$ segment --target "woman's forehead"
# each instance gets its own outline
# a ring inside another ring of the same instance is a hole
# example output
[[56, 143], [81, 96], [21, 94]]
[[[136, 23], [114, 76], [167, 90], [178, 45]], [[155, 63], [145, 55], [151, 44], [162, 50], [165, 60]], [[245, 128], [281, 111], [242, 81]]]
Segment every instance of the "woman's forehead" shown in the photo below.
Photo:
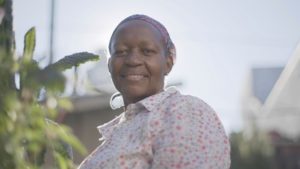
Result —
[[119, 25], [116, 31], [112, 40], [114, 41], [113, 44], [115, 44], [123, 40], [136, 40], [151, 41], [162, 42], [163, 40], [163, 38], [158, 30], [150, 24], [146, 22], [139, 20], [133, 20], [120, 24], [122, 25]]

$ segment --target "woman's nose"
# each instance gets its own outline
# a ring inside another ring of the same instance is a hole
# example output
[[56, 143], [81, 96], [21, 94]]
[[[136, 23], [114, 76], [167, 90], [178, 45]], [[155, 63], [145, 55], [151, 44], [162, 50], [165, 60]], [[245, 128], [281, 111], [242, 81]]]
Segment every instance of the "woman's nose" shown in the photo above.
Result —
[[141, 54], [137, 51], [131, 51], [128, 55], [125, 60], [125, 63], [129, 66], [137, 66], [141, 64], [142, 64], [142, 59]]

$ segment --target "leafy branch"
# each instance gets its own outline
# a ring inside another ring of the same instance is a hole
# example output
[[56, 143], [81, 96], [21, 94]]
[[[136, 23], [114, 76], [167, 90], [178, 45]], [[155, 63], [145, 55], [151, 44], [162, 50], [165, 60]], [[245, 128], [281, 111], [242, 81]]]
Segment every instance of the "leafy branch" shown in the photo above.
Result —
[[[0, 0], [0, 8], [4, 8], [6, 13], [0, 25], [0, 107], [0, 168], [7, 169], [43, 168], [45, 151], [49, 152], [55, 160], [55, 165], [60, 168], [66, 169], [75, 167], [66, 148], [71, 146], [81, 153], [85, 153], [85, 150], [77, 138], [72, 134], [71, 129], [64, 125], [54, 123], [56, 117], [58, 113], [58, 108], [70, 108], [71, 103], [66, 99], [58, 96], [64, 90], [65, 84], [65, 78], [62, 73], [62, 71], [84, 63], [88, 61], [93, 61], [99, 59], [98, 55], [86, 52], [76, 53], [65, 57], [57, 62], [42, 69], [33, 58], [36, 41], [36, 32], [34, 26], [25, 34], [23, 54], [19, 59], [16, 59], [15, 52], [14, 33], [12, 27], [12, 0]], [[45, 88], [47, 92], [45, 99], [45, 104], [39, 104], [37, 97], [41, 88]], [[19, 81], [14, 80], [16, 76], [20, 77]]]

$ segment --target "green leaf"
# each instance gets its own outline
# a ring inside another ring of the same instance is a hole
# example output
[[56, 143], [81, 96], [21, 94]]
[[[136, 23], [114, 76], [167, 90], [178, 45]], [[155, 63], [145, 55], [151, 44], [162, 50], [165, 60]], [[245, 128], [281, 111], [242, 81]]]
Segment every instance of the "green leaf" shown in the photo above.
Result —
[[25, 34], [24, 43], [24, 51], [23, 56], [24, 62], [30, 62], [33, 56], [33, 53], [35, 48], [36, 38], [36, 34], [35, 27], [33, 27]]
[[57, 70], [49, 68], [48, 69], [44, 69], [38, 72], [35, 76], [37, 79], [41, 84], [43, 86], [47, 89], [49, 89], [53, 91], [58, 91], [62, 92], [64, 89], [65, 82], [65, 78], [62, 73]]
[[69, 128], [66, 126], [59, 126], [60, 128], [60, 130], [57, 130], [57, 133], [62, 140], [68, 143], [76, 150], [81, 154], [85, 155], [87, 154], [87, 150], [86, 149], [81, 143], [75, 136], [69, 134], [69, 135], [66, 133], [72, 133], [70, 128]]
[[56, 160], [57, 163], [58, 161], [58, 165], [60, 169], [68, 169], [68, 163], [67, 163], [65, 158], [60, 154], [59, 153], [54, 151], [53, 154]]
[[77, 53], [67, 56], [66, 56], [53, 64], [50, 65], [45, 68], [46, 69], [50, 69], [48, 68], [55, 69], [61, 71], [71, 68], [74, 66], [79, 66], [79, 65], [88, 61], [98, 60], [99, 59], [99, 55], [91, 54], [93, 53], [83, 52], [79, 52], [81, 53]]
[[20, 91], [25, 87], [27, 87], [34, 90], [39, 88], [39, 84], [37, 84], [37, 82], [35, 78], [35, 74], [36, 74], [40, 71], [41, 71], [39, 67], [37, 62], [36, 61], [32, 59], [31, 61], [21, 64], [19, 72], [20, 74]]

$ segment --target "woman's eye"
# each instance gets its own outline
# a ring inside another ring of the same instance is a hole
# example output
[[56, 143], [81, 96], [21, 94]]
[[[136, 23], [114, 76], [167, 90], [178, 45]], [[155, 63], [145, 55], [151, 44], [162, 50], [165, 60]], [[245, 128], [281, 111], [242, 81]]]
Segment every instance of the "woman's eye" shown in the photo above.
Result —
[[125, 50], [117, 50], [117, 52], [116, 50], [114, 54], [117, 56], [123, 56], [127, 54], [127, 51]]
[[154, 54], [156, 52], [152, 49], [143, 49], [143, 53], [146, 55]]

